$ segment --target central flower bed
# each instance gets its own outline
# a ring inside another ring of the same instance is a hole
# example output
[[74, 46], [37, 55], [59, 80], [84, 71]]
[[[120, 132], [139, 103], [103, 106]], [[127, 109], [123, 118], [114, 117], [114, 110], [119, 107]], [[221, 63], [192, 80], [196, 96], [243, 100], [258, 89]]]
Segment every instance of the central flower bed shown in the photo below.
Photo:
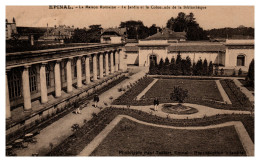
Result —
[[163, 112], [171, 114], [185, 115], [189, 114], [193, 114], [198, 112], [198, 110], [192, 107], [181, 105], [183, 104], [172, 105], [174, 104], [164, 104], [162, 110]]

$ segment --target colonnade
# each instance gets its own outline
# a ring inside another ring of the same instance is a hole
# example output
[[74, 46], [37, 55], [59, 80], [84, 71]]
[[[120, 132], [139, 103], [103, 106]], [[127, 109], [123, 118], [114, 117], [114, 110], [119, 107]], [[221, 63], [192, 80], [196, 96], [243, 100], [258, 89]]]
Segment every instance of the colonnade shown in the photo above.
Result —
[[[76, 57], [77, 83], [76, 81], [77, 88], [81, 88], [83, 86], [82, 81], [84, 79], [86, 84], [91, 84], [90, 61], [90, 57], [92, 57], [93, 65], [93, 70], [92, 83], [102, 78], [120, 70], [123, 70], [120, 59], [120, 49], [115, 51], [109, 51], [97, 52], [90, 54], [60, 58], [55, 60], [51, 60], [52, 62], [54, 61], [54, 75], [55, 97], [57, 98], [61, 97], [62, 88], [61, 77], [60, 78], [61, 72], [60, 65], [61, 61], [65, 61], [66, 65], [65, 64], [66, 72], [66, 84], [67, 89], [66, 90], [68, 94], [73, 91], [72, 83], [73, 85], [72, 76], [72, 60]], [[34, 64], [32, 62], [31, 64], [23, 65], [22, 78], [22, 92], [24, 111], [32, 111], [31, 95], [30, 88], [29, 71], [29, 67]], [[46, 80], [46, 65], [48, 64], [48, 60], [40, 63], [40, 91], [41, 103], [48, 103], [48, 92]], [[11, 113], [9, 95], [8, 83], [8, 79], [7, 75], [10, 69], [7, 68], [6, 73], [6, 119], [11, 118]], [[82, 59], [86, 60], [85, 61], [85, 74], [85, 78], [82, 77]], [[105, 61], [105, 71], [104, 68], [104, 59]], [[108, 59], [110, 54], [110, 60]], [[115, 59], [113, 58], [115, 54]]]

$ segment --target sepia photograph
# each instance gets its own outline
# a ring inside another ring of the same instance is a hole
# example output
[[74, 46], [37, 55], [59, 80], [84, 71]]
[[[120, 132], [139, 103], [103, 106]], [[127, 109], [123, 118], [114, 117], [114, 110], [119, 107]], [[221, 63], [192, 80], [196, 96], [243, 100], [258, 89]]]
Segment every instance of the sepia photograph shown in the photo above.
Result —
[[170, 157], [203, 156], [223, 157], [230, 156], [255, 156], [255, 86], [254, 58], [255, 48], [255, 6], [150, 5], [42, 5], [38, 6], [20, 5], [5, 5], [5, 97], [5, 153], [5, 157], [29, 157], [33, 156], [46, 157], [78, 156], [107, 157], [166, 156]]

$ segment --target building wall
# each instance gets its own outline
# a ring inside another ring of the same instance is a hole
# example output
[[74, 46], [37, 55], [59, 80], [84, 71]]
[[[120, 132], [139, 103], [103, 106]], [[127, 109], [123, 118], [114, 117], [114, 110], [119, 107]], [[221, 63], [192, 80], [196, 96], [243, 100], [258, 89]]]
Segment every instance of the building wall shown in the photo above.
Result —
[[110, 36], [110, 41], [107, 41], [103, 39], [103, 36], [101, 36], [101, 43], [106, 43], [113, 44], [122, 43], [122, 37], [116, 36]]
[[157, 57], [157, 62], [158, 64], [161, 58], [165, 59], [167, 56], [167, 49], [166, 47], [162, 47], [158, 49], [154, 48], [147, 48], [146, 46], [144, 50], [143, 47], [139, 47], [139, 66], [149, 66], [150, 62], [149, 58], [151, 54], [152, 55], [156, 55]]
[[[161, 58], [162, 58], [164, 61], [166, 57], [168, 57], [170, 61], [172, 57], [177, 58], [178, 52], [172, 52], [168, 53], [166, 49], [167, 48], [155, 49], [150, 49], [146, 48], [148, 49], [139, 49], [139, 59], [138, 57], [139, 66], [149, 66], [150, 64], [149, 56], [153, 54], [157, 56], [157, 62], [158, 64]], [[196, 63], [199, 59], [202, 59], [204, 62], [204, 59], [207, 59], [208, 63], [212, 60], [213, 64], [225, 64], [225, 54], [221, 52], [180, 52], [182, 58], [184, 59], [188, 56], [190, 57], [191, 61]], [[132, 63], [133, 57], [133, 56], [129, 57], [128, 56], [127, 62], [128, 64]]]
[[[237, 69], [242, 68], [240, 69], [245, 70], [249, 68], [249, 65], [252, 60], [254, 57], [254, 49], [228, 49], [227, 47], [226, 51], [225, 66], [227, 68], [233, 68]], [[237, 56], [239, 55], [244, 55], [245, 57], [245, 66], [237, 66]]]
[[[190, 58], [192, 63], [195, 62], [195, 63], [200, 59], [202, 59], [203, 62], [206, 58], [208, 64], [211, 60], [213, 64], [222, 64], [224, 65], [225, 54], [220, 52], [180, 52], [182, 58], [185, 59], [188, 55]], [[176, 60], [178, 54], [179, 53], [175, 52], [174, 53], [170, 53], [169, 52], [168, 57], [170, 61], [173, 56]]]
[[132, 65], [138, 65], [139, 63], [138, 59], [139, 59], [138, 53], [134, 52], [128, 52], [126, 53], [127, 57], [127, 64]]

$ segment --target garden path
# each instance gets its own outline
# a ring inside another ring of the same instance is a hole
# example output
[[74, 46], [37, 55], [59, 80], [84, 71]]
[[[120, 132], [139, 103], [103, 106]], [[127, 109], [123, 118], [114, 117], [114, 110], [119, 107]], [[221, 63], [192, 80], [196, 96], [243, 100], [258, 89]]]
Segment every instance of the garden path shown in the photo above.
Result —
[[241, 92], [243, 92], [248, 98], [251, 103], [254, 103], [254, 96], [251, 91], [250, 91], [245, 87], [243, 86], [241, 82], [237, 79], [233, 79], [233, 80], [237, 87], [238, 86], [240, 88]]
[[215, 80], [216, 84], [221, 95], [223, 99], [224, 103], [231, 104], [232, 104], [232, 103], [229, 98], [227, 94], [223, 88], [219, 80]]
[[210, 129], [215, 128], [219, 128], [229, 126], [234, 126], [242, 144], [246, 152], [247, 156], [254, 156], [254, 145], [243, 124], [239, 121], [235, 121], [227, 122], [219, 124], [206, 126], [178, 127], [173, 126], [161, 125], [146, 122], [138, 120], [132, 117], [125, 115], [119, 115], [102, 131], [80, 152], [78, 156], [89, 156], [99, 145], [105, 138], [114, 128], [121, 120], [122, 118], [126, 118], [138, 123], [150, 126], [165, 128], [174, 129], [196, 130]]
[[[71, 130], [71, 126], [76, 123], [80, 126], [84, 125], [84, 120], [90, 120], [92, 117], [92, 113], [99, 113], [101, 109], [97, 108], [95, 108], [91, 105], [95, 105], [94, 104], [93, 100], [91, 100], [88, 105], [81, 110], [81, 114], [78, 114], [70, 113], [41, 130], [40, 134], [36, 135], [35, 137], [37, 141], [37, 143], [33, 144], [28, 144], [28, 148], [14, 150], [14, 154], [15, 153], [19, 156], [30, 156], [38, 152], [39, 156], [43, 156], [47, 154], [50, 150], [50, 143], [52, 143], [54, 147], [58, 145], [59, 144], [73, 133]], [[100, 95], [99, 94], [100, 101], [98, 106], [103, 107], [105, 107], [105, 104], [109, 105], [109, 104], [113, 101], [109, 99], [112, 95], [114, 99], [119, 97], [122, 93], [118, 92], [118, 88], [123, 87], [125, 87], [131, 83], [135, 82], [136, 81], [146, 75], [147, 70], [143, 70], [131, 76], [114, 87], [105, 92]]]
[[140, 100], [142, 96], [144, 96], [147, 91], [158, 81], [158, 79], [154, 79], [141, 93], [136, 97], [136, 100]]
[[[138, 106], [132, 106], [129, 108], [139, 110], [149, 113], [154, 114], [161, 117], [167, 117], [175, 119], [189, 119], [198, 118], [202, 118], [205, 116], [213, 116], [219, 114], [249, 114], [252, 112], [248, 111], [229, 110], [227, 110], [217, 109], [206, 106], [200, 105], [195, 104], [185, 103], [183, 105], [195, 108], [199, 111], [197, 113], [185, 115], [169, 114], [162, 111], [161, 110], [163, 105], [166, 104], [171, 104], [175, 105], [179, 103], [163, 103], [165, 104], [161, 104], [158, 106], [159, 110], [158, 111], [154, 111], [154, 105]], [[112, 105], [112, 107], [119, 108], [127, 108], [127, 106], [125, 105]]]

